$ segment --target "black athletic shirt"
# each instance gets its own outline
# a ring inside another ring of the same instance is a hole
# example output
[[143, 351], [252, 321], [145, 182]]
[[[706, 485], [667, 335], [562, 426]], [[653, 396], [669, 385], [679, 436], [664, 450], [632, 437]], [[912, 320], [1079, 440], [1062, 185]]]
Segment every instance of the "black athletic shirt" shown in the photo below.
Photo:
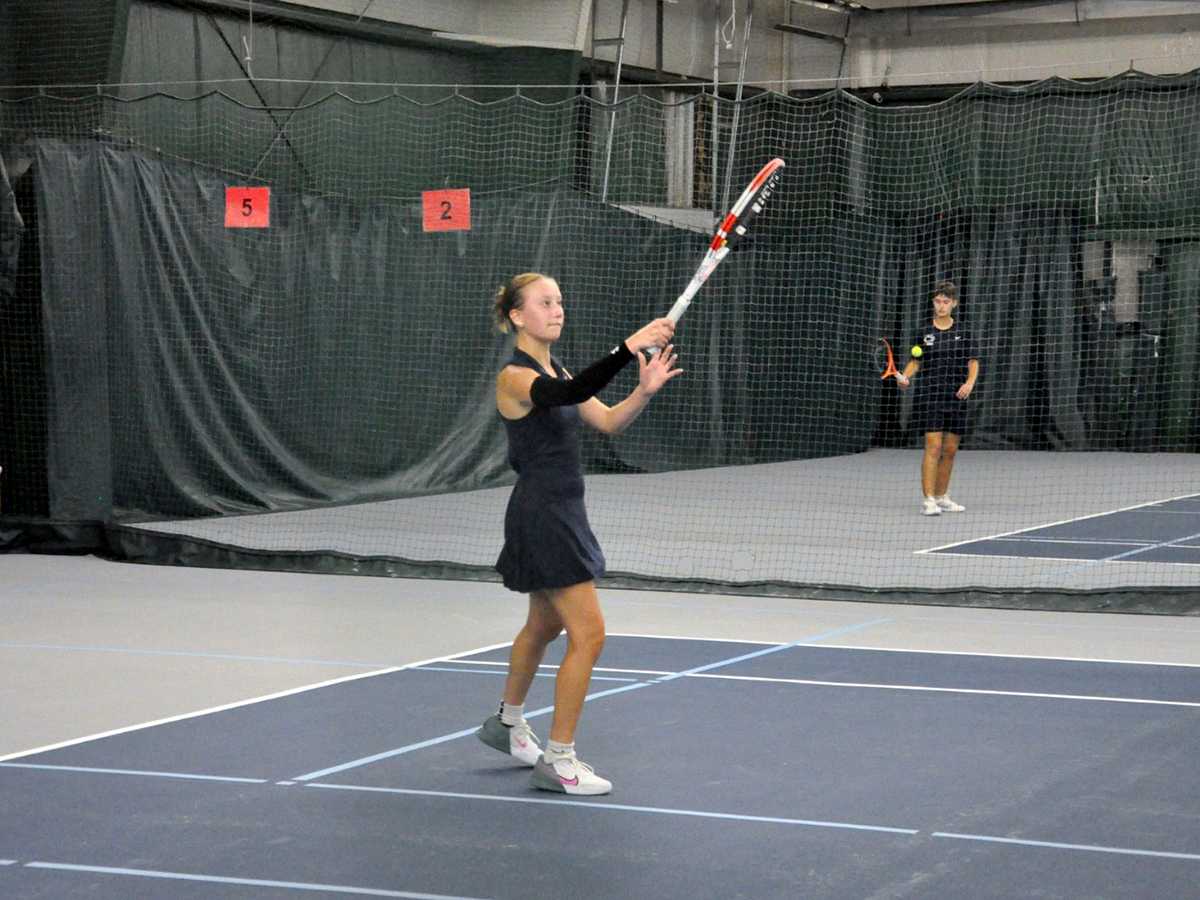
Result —
[[978, 346], [970, 331], [955, 321], [950, 328], [943, 331], [935, 327], [931, 318], [914, 338], [912, 346], [921, 346], [922, 354], [919, 358], [920, 372], [914, 380], [921, 393], [930, 396], [953, 396], [969, 376], [968, 361], [979, 358]]

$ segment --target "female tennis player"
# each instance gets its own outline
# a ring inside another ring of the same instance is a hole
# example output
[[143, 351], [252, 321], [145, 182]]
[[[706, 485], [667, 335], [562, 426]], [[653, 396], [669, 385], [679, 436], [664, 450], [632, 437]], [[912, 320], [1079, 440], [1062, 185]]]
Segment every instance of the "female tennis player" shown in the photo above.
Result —
[[935, 285], [933, 301], [933, 318], [914, 339], [912, 357], [896, 381], [906, 387], [919, 371], [924, 373], [918, 385], [915, 409], [918, 426], [924, 434], [924, 455], [922, 463], [921, 480], [923, 494], [922, 515], [935, 516], [947, 512], [963, 512], [966, 508], [949, 498], [948, 490], [955, 459], [961, 439], [969, 433], [969, 407], [967, 401], [975, 386], [979, 371], [978, 347], [971, 333], [955, 321], [952, 315], [959, 303], [959, 288], [954, 282], [946, 281]]
[[[525, 273], [510, 280], [494, 297], [494, 319], [500, 331], [516, 330], [516, 344], [512, 358], [498, 376], [496, 398], [508, 434], [509, 460], [518, 477], [505, 514], [505, 541], [496, 566], [508, 588], [530, 595], [528, 617], [512, 646], [507, 682], [500, 709], [476, 732], [481, 741], [534, 767], [532, 786], [571, 794], [596, 795], [611, 792], [612, 784], [575, 756], [574, 735], [595, 664], [605, 641], [605, 627], [593, 580], [605, 572], [605, 560], [587, 519], [578, 430], [580, 421], [610, 435], [624, 430], [663, 386], [682, 372], [670, 342], [675, 324], [666, 318], [653, 320], [573, 378], [550, 349], [563, 333], [564, 310], [558, 283], [540, 273]], [[524, 701], [548, 644], [566, 631], [567, 650], [556, 677], [554, 708], [549, 740], [543, 753], [524, 718]], [[636, 355], [640, 382], [629, 396], [611, 408], [594, 396]], [[648, 360], [640, 351], [662, 347], [662, 352]]]

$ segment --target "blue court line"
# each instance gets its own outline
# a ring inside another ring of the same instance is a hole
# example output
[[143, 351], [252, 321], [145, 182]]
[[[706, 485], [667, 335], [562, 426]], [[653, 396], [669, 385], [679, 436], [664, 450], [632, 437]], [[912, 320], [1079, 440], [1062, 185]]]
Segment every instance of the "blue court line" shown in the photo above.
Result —
[[1040, 577], [1043, 579], [1070, 574], [1105, 563], [1119, 560], [1152, 550], [1171, 546], [1186, 541], [1200, 539], [1200, 533], [1190, 535], [1169, 541], [1151, 544], [1105, 558], [1091, 561], [1075, 566], [1049, 573]]
[[1025, 846], [1127, 855], [1200, 861], [1200, 854], [1145, 850], [1094, 845], [1076, 844], [965, 834], [936, 832], [931, 836], [973, 841], [1010, 844]]
[[72, 772], [92, 774], [111, 774], [179, 779], [254, 784], [267, 784], [266, 779], [204, 775], [184, 773], [73, 766], [4, 762], [0, 764], [0, 768], [13, 768]]
[[[811, 642], [822, 640], [890, 621], [890, 618], [879, 618], [788, 643], [771, 646], [767, 648], [683, 671], [590, 694], [585, 697], [585, 702], [663, 683], [789, 649]], [[476, 733], [476, 727], [379, 753], [295, 777], [291, 780], [306, 782], [419, 750], [461, 738]], [[545, 707], [525, 714], [526, 720], [552, 712], [554, 707]]]
[[584, 801], [543, 797], [517, 797], [467, 793], [318, 783], [306, 787], [373, 793], [397, 794], [413, 796], [576, 807], [592, 810], [606, 810], [757, 823], [791, 825], [908, 835], [918, 835], [920, 830], [913, 829], [839, 822], [716, 812], [697, 810], [640, 806], [589, 800]]
[[342, 885], [281, 881], [137, 869], [33, 861], [24, 864], [25, 868], [94, 874], [114, 875], [231, 885], [275, 888], [348, 895], [399, 898], [403, 900], [480, 900], [480, 898], [380, 889]]
[[[305, 782], [347, 770], [426, 748], [474, 734], [478, 730], [477, 726], [468, 729], [398, 748], [382, 752], [346, 763], [294, 777], [292, 781]], [[530, 718], [532, 714], [527, 714], [526, 719]]]

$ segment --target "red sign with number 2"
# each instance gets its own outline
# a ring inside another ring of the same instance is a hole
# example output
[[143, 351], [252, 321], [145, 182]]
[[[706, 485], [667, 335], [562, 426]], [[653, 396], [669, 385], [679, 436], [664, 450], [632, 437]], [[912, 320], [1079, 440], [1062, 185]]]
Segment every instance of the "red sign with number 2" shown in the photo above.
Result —
[[470, 219], [470, 193], [468, 189], [428, 191], [422, 193], [423, 217], [423, 230], [427, 232], [434, 231], [469, 230], [471, 226]]
[[226, 199], [225, 222], [226, 227], [263, 228], [269, 227], [269, 211], [270, 189], [266, 187], [226, 187]]

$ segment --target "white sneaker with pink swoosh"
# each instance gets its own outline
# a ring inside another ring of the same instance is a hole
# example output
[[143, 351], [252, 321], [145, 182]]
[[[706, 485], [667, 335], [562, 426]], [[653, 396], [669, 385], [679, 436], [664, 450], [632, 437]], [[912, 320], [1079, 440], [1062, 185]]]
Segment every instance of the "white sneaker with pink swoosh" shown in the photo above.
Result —
[[573, 795], [598, 795], [610, 793], [612, 789], [611, 782], [596, 775], [593, 768], [589, 765], [580, 761], [573, 755], [558, 758], [552, 763], [547, 762], [544, 755], [535, 763], [529, 784], [539, 789], [560, 792]]
[[541, 756], [541, 750], [536, 736], [524, 720], [517, 725], [505, 726], [498, 715], [494, 715], [486, 720], [476, 734], [482, 742], [495, 749], [508, 754], [528, 766], [534, 765]]

